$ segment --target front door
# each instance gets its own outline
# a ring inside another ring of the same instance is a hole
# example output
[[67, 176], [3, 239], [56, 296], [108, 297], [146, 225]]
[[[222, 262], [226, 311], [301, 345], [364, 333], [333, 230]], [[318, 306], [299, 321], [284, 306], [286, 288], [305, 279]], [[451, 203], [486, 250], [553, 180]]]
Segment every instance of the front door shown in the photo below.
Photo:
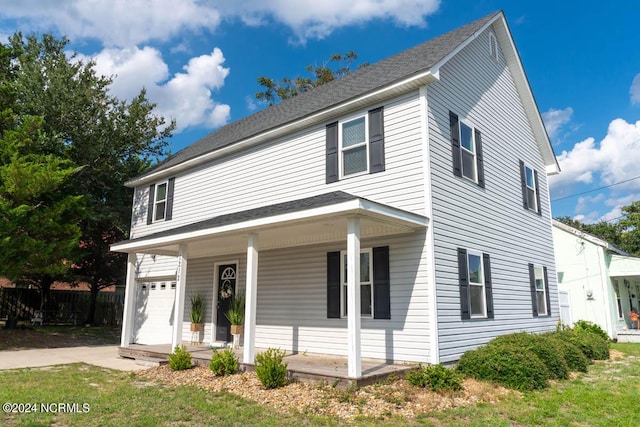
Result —
[[225, 315], [229, 308], [230, 302], [236, 291], [236, 286], [237, 264], [225, 264], [223, 265], [218, 265], [217, 278], [218, 289], [217, 298], [216, 334], [215, 339], [217, 341], [231, 342], [232, 338], [230, 331], [230, 323]]

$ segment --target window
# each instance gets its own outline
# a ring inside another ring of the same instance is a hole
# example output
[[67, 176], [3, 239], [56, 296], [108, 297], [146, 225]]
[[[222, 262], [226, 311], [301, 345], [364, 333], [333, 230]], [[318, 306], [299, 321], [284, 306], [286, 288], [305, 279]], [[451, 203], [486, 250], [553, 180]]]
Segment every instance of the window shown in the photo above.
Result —
[[166, 208], [167, 188], [167, 184], [166, 182], [156, 186], [155, 202], [154, 207], [154, 221], [165, 220]]
[[156, 285], [157, 284], [153, 283], [151, 285], [151, 290], [155, 290], [156, 289]]
[[534, 269], [535, 280], [536, 294], [536, 298], [538, 310], [538, 315], [546, 315], [547, 311], [545, 285], [543, 274], [543, 268], [535, 266]]
[[536, 212], [541, 216], [541, 210], [538, 174], [536, 170], [527, 165], [522, 161], [520, 161], [521, 184], [522, 188], [523, 206], [526, 209]]
[[175, 178], [170, 178], [166, 181], [158, 184], [151, 184], [149, 188], [149, 196], [147, 216], [147, 225], [157, 221], [168, 221], [172, 219], [173, 202], [174, 194]]
[[495, 36], [493, 33], [489, 33], [489, 54], [492, 59], [497, 60], [498, 60], [498, 50], [497, 41]]
[[161, 284], [161, 290], [165, 290], [166, 288], [166, 284], [167, 283], [163, 282]]
[[172, 282], [171, 283], [171, 289], [176, 289], [176, 282], [174, 281]]
[[492, 286], [490, 268], [490, 259], [489, 255], [471, 251], [462, 248], [458, 248], [458, 259], [461, 311], [461, 315], [462, 319], [478, 318], [493, 318]]
[[353, 120], [341, 123], [340, 127], [341, 145], [341, 166], [342, 176], [352, 175], [361, 172], [365, 172], [368, 170], [367, 151], [367, 146], [366, 115]]
[[353, 117], [339, 122], [332, 123], [326, 126], [326, 183], [336, 182], [341, 178], [360, 174], [381, 172], [385, 170], [384, 151], [384, 121], [383, 107], [379, 107], [357, 117]]
[[542, 316], [551, 316], [550, 307], [550, 298], [549, 289], [547, 268], [539, 266], [533, 264], [529, 264], [529, 270], [531, 293], [533, 317]]
[[[366, 249], [361, 251], [360, 256], [360, 278], [361, 300], [361, 316], [366, 317], [372, 317], [373, 311], [373, 288], [372, 284], [373, 274], [372, 249]], [[341, 279], [342, 286], [341, 297], [342, 316], [346, 317], [348, 313], [347, 284], [347, 255], [345, 251], [341, 251], [342, 266], [341, 271], [342, 272]]]
[[450, 125], [454, 175], [460, 177], [464, 177], [476, 183], [483, 189], [485, 185], [481, 132], [465, 122], [461, 121], [455, 113], [450, 112]]
[[[360, 266], [361, 316], [376, 319], [390, 319], [390, 281], [389, 258], [389, 246], [361, 250], [360, 257]], [[327, 252], [327, 318], [344, 318], [347, 314], [347, 263], [345, 251]]]

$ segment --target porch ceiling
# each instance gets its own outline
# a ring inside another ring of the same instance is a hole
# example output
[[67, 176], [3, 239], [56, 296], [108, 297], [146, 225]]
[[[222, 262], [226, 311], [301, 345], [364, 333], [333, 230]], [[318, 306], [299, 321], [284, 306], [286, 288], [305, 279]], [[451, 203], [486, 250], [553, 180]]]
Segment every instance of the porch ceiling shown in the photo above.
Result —
[[360, 218], [361, 235], [363, 239], [380, 236], [409, 233], [428, 226], [430, 220], [423, 216], [341, 192], [336, 192], [221, 216], [195, 224], [184, 226], [132, 240], [122, 242], [112, 246], [112, 251], [144, 253], [163, 255], [177, 255], [180, 245], [188, 245], [189, 258], [194, 258], [246, 252], [248, 233], [257, 233], [259, 237], [259, 249], [264, 250], [346, 240], [347, 232], [347, 219], [354, 216]]

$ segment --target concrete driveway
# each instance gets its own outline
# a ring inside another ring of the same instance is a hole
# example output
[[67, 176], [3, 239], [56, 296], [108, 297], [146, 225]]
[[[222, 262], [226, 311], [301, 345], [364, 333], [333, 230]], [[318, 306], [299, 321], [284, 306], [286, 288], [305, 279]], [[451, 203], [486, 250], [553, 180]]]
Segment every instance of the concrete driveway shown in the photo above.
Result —
[[125, 359], [118, 356], [118, 346], [85, 346], [83, 347], [75, 347], [21, 350], [15, 351], [4, 351], [0, 352], [0, 370], [26, 368], [33, 368], [64, 364], [76, 363], [81, 362], [107, 368], [125, 371], [144, 369], [147, 367], [137, 365], [133, 359]]

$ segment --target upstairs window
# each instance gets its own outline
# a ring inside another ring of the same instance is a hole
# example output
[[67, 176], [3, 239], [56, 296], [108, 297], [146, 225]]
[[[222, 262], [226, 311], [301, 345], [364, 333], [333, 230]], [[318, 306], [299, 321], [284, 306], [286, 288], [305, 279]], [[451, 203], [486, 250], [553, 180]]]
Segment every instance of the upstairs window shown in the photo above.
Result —
[[533, 264], [529, 264], [529, 271], [531, 292], [532, 308], [534, 317], [541, 316], [551, 316], [550, 307], [550, 300], [547, 267], [536, 266]]
[[340, 127], [341, 147], [341, 168], [342, 176], [346, 176], [362, 172], [366, 172], [368, 169], [367, 142], [368, 138], [366, 126], [366, 115], [356, 119], [341, 123]]
[[455, 113], [450, 112], [450, 125], [453, 165], [453, 171], [455, 176], [466, 178], [474, 182], [484, 189], [485, 184], [483, 156], [481, 132], [470, 125], [460, 120]]
[[384, 115], [383, 106], [370, 111], [366, 114], [326, 125], [326, 183], [331, 183], [347, 177], [367, 173], [371, 174], [385, 171], [384, 126]]
[[172, 219], [173, 202], [174, 196], [175, 178], [169, 178], [167, 181], [156, 184], [151, 184], [149, 187], [149, 197], [147, 209], [147, 224], [151, 224], [155, 222], [164, 221], [168, 221]]
[[526, 164], [522, 161], [519, 161], [520, 167], [521, 181], [523, 204], [524, 208], [535, 212], [541, 215], [541, 210], [538, 172]]

